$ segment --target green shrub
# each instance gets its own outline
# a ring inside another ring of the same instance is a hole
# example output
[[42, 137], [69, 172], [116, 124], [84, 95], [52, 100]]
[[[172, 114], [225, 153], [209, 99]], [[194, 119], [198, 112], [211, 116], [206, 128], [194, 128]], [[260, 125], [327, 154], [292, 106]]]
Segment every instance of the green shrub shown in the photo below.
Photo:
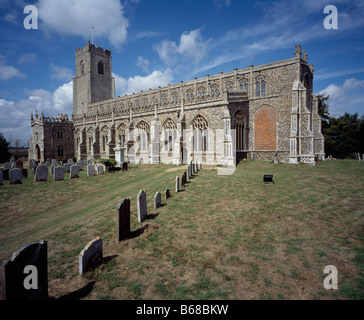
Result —
[[106, 166], [107, 167], [115, 166], [116, 164], [116, 160], [111, 158], [106, 158], [108, 159], [98, 159], [97, 162], [99, 162]]

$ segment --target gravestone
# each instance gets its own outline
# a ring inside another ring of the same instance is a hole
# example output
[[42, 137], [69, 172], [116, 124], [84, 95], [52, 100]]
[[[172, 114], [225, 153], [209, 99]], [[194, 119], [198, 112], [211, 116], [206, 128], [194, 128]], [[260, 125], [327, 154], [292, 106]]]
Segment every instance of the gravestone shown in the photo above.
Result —
[[51, 165], [54, 166], [58, 166], [58, 161], [56, 159], [52, 159], [51, 161]]
[[72, 165], [70, 169], [70, 179], [77, 178], [79, 178], [79, 166], [75, 165]]
[[103, 249], [102, 240], [99, 236], [97, 238], [88, 243], [84, 249], [80, 252], [79, 259], [79, 274], [81, 275], [88, 271], [89, 270], [96, 267], [100, 264], [102, 263], [103, 257]]
[[22, 184], [22, 169], [14, 168], [9, 171], [9, 180], [10, 184]]
[[137, 196], [137, 203], [138, 215], [138, 219], [139, 223], [143, 222], [146, 219], [147, 215], [147, 205], [146, 194], [144, 190], [141, 190]]
[[154, 197], [154, 209], [155, 209], [161, 206], [161, 194], [160, 192], [156, 192], [155, 196]]
[[187, 181], [187, 175], [186, 170], [183, 174], [181, 181], [181, 186], [185, 186], [185, 185]]
[[117, 209], [117, 229], [118, 241], [121, 241], [127, 238], [127, 237], [130, 232], [130, 199], [124, 199], [118, 204]]
[[190, 178], [190, 170], [188, 165], [186, 172], [188, 181], [189, 179], [190, 181], [191, 176]]
[[29, 165], [30, 165], [30, 169], [34, 169], [37, 165], [37, 162], [33, 159], [31, 159]]
[[3, 173], [4, 172], [0, 171], [0, 185], [4, 185]]
[[90, 164], [88, 165], [87, 166], [87, 176], [89, 177], [94, 176], [96, 175], [95, 166], [96, 165]]
[[54, 171], [54, 169], [57, 167], [52, 165], [50, 168], [50, 173], [53, 177]]
[[80, 171], [83, 171], [83, 163], [79, 161], [75, 164], [79, 166]]
[[22, 169], [22, 178], [28, 178], [28, 170], [26, 169]]
[[67, 163], [63, 165], [65, 166], [63, 168], [65, 173], [66, 173], [70, 172], [71, 164]]
[[53, 178], [54, 176], [54, 181], [60, 181], [64, 180], [64, 168], [62, 167], [55, 167], [54, 169]]
[[170, 190], [167, 188], [164, 192], [166, 199], [166, 200], [170, 198]]
[[11, 168], [11, 163], [10, 162], [6, 162], [5, 164], [4, 162], [4, 166], [3, 169], [6, 170], [10, 170]]
[[15, 168], [23, 169], [23, 161], [21, 160], [17, 160], [15, 166], [17, 167]]
[[73, 159], [68, 159], [68, 164], [74, 165]]
[[46, 166], [50, 167], [51, 165], [51, 160], [52, 159], [48, 158], [46, 160]]
[[38, 243], [30, 243], [20, 248], [15, 252], [13, 254], [9, 260], [4, 260], [1, 269], [1, 282], [2, 300], [43, 300], [48, 299], [48, 277], [47, 254], [47, 241], [42, 241]]
[[179, 177], [176, 177], [175, 190], [178, 194], [179, 191]]
[[104, 166], [102, 165], [98, 165], [97, 168], [97, 175], [103, 175], [104, 173]]
[[48, 167], [44, 165], [41, 165], [36, 168], [35, 177], [35, 182], [39, 181], [43, 181], [46, 182], [48, 177]]
[[123, 162], [122, 165], [122, 171], [128, 171], [128, 163], [127, 162]]

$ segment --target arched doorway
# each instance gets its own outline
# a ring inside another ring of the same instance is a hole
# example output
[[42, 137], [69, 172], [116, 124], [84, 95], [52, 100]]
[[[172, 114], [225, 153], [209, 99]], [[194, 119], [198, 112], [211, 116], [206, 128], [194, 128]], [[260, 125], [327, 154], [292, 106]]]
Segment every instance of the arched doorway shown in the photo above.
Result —
[[42, 161], [41, 160], [41, 153], [39, 145], [37, 143], [36, 147], [36, 151], [35, 149], [36, 153], [36, 159], [34, 159], [38, 162]]

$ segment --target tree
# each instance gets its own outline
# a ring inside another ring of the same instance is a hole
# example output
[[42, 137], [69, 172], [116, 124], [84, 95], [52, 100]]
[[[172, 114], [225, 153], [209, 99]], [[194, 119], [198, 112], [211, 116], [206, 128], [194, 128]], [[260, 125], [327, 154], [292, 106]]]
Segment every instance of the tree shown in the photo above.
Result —
[[8, 162], [11, 156], [11, 155], [9, 151], [9, 143], [4, 137], [2, 133], [0, 133], [0, 163]]
[[329, 110], [329, 106], [327, 102], [329, 99], [329, 95], [325, 94], [327, 93], [317, 94], [318, 104], [318, 112], [321, 118], [322, 124], [322, 128], [328, 127], [329, 123], [330, 115]]

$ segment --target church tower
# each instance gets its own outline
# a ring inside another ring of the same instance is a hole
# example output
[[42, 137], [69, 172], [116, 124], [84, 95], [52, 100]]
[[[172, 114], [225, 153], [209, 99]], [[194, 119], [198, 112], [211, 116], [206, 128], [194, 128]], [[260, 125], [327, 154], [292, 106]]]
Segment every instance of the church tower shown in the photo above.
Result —
[[76, 49], [76, 54], [75, 58], [76, 66], [76, 75], [73, 80], [74, 99], [73, 104], [73, 115], [80, 115], [87, 112], [87, 106], [92, 103], [98, 102], [115, 98], [114, 78], [112, 77], [111, 56], [111, 51], [100, 47], [96, 47], [92, 44], [89, 41], [83, 49]]

